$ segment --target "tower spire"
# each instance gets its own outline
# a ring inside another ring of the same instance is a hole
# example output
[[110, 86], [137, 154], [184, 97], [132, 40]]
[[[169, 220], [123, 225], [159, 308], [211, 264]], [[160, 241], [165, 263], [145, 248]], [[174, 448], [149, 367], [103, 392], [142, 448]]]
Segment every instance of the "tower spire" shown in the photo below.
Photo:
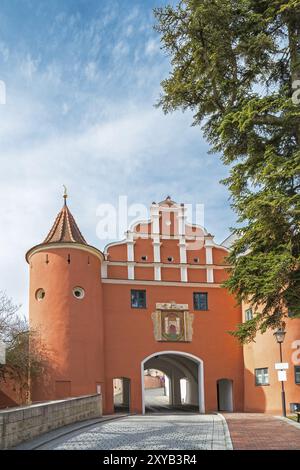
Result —
[[64, 185], [63, 184], [64, 192], [63, 196], [64, 200], [64, 205], [66, 205], [66, 201], [68, 197], [67, 190], [66, 186]]
[[74, 218], [69, 209], [67, 205], [67, 197], [68, 199], [67, 189], [65, 185], [63, 185], [64, 191], [63, 196], [64, 204], [61, 210], [57, 216], [55, 221], [51, 229], [43, 243], [45, 244], [52, 243], [68, 243], [73, 242], [83, 244], [87, 244], [76, 223]]

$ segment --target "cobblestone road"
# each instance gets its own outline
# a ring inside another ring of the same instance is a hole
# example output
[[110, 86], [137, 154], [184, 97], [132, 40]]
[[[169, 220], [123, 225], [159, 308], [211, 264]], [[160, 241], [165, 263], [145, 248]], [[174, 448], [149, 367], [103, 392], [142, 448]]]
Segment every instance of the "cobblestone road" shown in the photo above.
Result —
[[219, 415], [180, 414], [174, 415], [144, 415], [131, 416], [103, 423], [96, 424], [88, 428], [73, 432], [39, 447], [39, 449], [68, 450], [137, 450], [141, 449], [150, 450], [162, 449], [171, 450], [221, 449], [232, 449], [231, 442], [225, 420]]

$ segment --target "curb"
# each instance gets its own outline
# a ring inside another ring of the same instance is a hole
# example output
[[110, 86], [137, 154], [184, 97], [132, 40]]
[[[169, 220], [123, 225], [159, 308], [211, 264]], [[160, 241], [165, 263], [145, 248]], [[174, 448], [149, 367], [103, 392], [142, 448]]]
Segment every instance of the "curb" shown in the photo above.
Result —
[[218, 413], [215, 414], [217, 415], [222, 419], [224, 432], [225, 436], [225, 440], [226, 450], [233, 450], [233, 445], [229, 429], [227, 422], [225, 418], [222, 414]]
[[[7, 450], [37, 450], [41, 447], [66, 435], [71, 434], [85, 428], [90, 427], [94, 425], [104, 423], [118, 419], [126, 418], [131, 415], [127, 414], [123, 414], [118, 416], [110, 415], [106, 417], [96, 418], [92, 420], [87, 420], [80, 423], [76, 426], [76, 423], [71, 424], [63, 427], [56, 430], [52, 430], [47, 433], [43, 434], [40, 437], [38, 436], [29, 441], [27, 441]], [[70, 429], [64, 429], [68, 427]], [[44, 440], [42, 437], [44, 435]]]
[[297, 422], [290, 419], [286, 417], [280, 416], [274, 416], [274, 418], [281, 420], [294, 427], [300, 430], [300, 423], [297, 423]]

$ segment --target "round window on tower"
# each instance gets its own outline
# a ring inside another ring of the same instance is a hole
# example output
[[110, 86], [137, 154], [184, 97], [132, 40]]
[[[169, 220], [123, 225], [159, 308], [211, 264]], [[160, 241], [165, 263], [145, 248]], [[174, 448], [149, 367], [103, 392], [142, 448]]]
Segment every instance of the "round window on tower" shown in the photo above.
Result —
[[73, 294], [75, 298], [79, 299], [83, 299], [85, 295], [85, 292], [83, 288], [79, 287], [75, 287], [73, 290]]
[[36, 300], [38, 301], [42, 301], [44, 299], [45, 295], [45, 290], [41, 288], [37, 290], [35, 294]]

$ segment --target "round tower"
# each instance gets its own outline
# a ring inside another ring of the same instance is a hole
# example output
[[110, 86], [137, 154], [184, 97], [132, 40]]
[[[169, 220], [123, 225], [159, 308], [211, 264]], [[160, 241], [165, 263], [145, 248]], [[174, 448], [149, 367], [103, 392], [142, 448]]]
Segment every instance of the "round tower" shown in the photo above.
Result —
[[30, 268], [30, 307], [29, 316], [31, 328], [35, 331], [46, 358], [46, 370], [42, 377], [32, 381], [31, 390], [31, 401], [50, 400], [95, 393], [104, 389], [104, 348], [101, 271], [102, 252], [86, 243], [67, 205], [65, 192], [64, 204], [44, 242], [30, 249], [25, 256]]

